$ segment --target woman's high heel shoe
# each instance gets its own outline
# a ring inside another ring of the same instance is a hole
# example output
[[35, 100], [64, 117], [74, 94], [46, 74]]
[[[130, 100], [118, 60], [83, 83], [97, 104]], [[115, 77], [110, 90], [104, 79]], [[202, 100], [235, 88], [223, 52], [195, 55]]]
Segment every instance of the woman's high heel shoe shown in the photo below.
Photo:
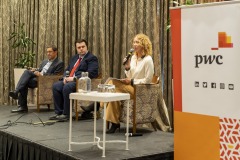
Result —
[[116, 132], [115, 131], [119, 128], [119, 133], [120, 131], [120, 124], [118, 124], [112, 123], [111, 128], [107, 131], [106, 132], [107, 134], [111, 134]]

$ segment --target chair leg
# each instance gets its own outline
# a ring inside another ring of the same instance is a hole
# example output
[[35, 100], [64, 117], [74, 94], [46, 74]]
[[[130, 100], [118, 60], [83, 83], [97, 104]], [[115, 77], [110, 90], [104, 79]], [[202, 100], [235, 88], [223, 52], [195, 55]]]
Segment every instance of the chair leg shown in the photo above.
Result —
[[40, 112], [40, 104], [37, 104], [37, 112]]
[[137, 133], [136, 132], [136, 123], [133, 123], [133, 134]]
[[75, 113], [75, 117], [76, 117], [75, 121], [78, 121], [78, 116], [79, 118], [78, 111], [76, 109]]
[[78, 116], [79, 116], [77, 108], [77, 101], [75, 101], [75, 121], [78, 121]]
[[100, 110], [96, 112], [96, 118], [97, 120], [101, 118], [101, 114]]
[[50, 109], [50, 104], [47, 104], [48, 108], [48, 112]]
[[151, 122], [151, 124], [154, 130], [157, 131], [156, 123], [155, 122]]

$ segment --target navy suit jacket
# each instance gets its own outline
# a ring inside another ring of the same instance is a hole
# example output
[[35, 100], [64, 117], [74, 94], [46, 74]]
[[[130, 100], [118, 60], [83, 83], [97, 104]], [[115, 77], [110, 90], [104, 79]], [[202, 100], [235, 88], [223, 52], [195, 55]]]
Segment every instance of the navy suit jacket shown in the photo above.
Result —
[[[81, 61], [81, 62], [79, 66], [76, 70], [75, 72], [75, 76], [79, 79], [81, 77], [81, 73], [84, 72], [88, 72], [89, 79], [90, 78], [96, 78], [98, 75], [98, 67], [99, 69], [98, 61], [97, 57], [92, 54], [93, 53], [88, 52]], [[79, 54], [76, 54], [76, 55], [72, 57], [69, 64], [64, 73], [64, 78], [67, 71], [71, 72], [72, 69], [79, 58]]]
[[[57, 58], [56, 58], [48, 69], [46, 73], [43, 75], [59, 75], [60, 73], [60, 76], [63, 72], [64, 68], [64, 63], [60, 60]], [[44, 66], [47, 64], [48, 60], [43, 60], [43, 62], [41, 64], [39, 68], [39, 72], [41, 72]]]

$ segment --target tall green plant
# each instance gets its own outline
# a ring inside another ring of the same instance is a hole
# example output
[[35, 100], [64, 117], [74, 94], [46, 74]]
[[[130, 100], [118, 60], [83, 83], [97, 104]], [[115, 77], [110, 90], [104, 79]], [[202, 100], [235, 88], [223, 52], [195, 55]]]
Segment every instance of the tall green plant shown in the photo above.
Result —
[[11, 33], [10, 36], [9, 41], [12, 41], [12, 45], [11, 46], [19, 55], [17, 59], [16, 60], [15, 66], [18, 67], [22, 68], [27, 67], [32, 67], [34, 62], [35, 56], [34, 52], [31, 51], [31, 48], [36, 44], [33, 40], [28, 37], [24, 29], [24, 23], [23, 23], [18, 26], [18, 30]]

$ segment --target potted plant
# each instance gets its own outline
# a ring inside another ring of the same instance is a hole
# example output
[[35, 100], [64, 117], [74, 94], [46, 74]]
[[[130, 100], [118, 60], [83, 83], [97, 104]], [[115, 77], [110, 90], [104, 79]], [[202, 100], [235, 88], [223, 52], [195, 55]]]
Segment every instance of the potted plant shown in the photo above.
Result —
[[[18, 67], [14, 69], [15, 87], [20, 77], [24, 71], [27, 67], [32, 67], [33, 65], [34, 60], [35, 56], [35, 53], [31, 51], [32, 48], [35, 43], [32, 39], [27, 36], [27, 34], [24, 29], [24, 23], [23, 23], [19, 25], [17, 31], [15, 31], [10, 34], [10, 38], [8, 40], [12, 42], [12, 44], [11, 46], [15, 53], [17, 53], [16, 58], [17, 56], [15, 66]], [[14, 25], [16, 25], [15, 22]]]
[[19, 54], [17, 57], [17, 61], [15, 64], [15, 66], [19, 68], [32, 67], [35, 56], [34, 52], [33, 52], [30, 50], [35, 43], [32, 39], [28, 37], [24, 29], [24, 23], [23, 23], [19, 25], [18, 30], [11, 33], [10, 36], [9, 41], [13, 41], [12, 45], [11, 47]]

